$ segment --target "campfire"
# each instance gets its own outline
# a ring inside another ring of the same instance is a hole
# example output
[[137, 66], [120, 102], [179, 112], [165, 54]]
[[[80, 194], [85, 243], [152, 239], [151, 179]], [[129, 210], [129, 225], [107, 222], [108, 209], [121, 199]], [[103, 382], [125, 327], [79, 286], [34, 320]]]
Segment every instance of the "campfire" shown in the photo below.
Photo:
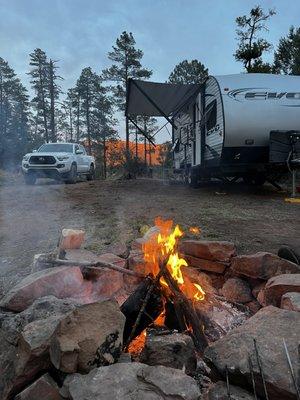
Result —
[[[173, 221], [157, 218], [155, 221], [156, 230], [142, 246], [148, 283], [146, 293], [143, 299], [134, 324], [128, 338], [125, 338], [125, 348], [134, 352], [141, 350], [146, 338], [146, 331], [141, 329], [150, 320], [153, 325], [166, 325], [167, 328], [179, 327], [181, 332], [188, 332], [193, 338], [196, 346], [199, 350], [203, 350], [207, 346], [207, 341], [203, 331], [204, 327], [203, 322], [199, 317], [194, 307], [195, 302], [203, 301], [205, 297], [205, 292], [201, 286], [197, 283], [193, 283], [184, 273], [184, 268], [188, 266], [188, 262], [179, 253], [178, 245], [180, 239], [184, 234], [178, 225], [174, 226]], [[172, 326], [168, 326], [166, 321], [170, 319], [165, 305], [168, 304], [168, 309], [175, 313], [176, 322], [174, 325], [174, 315], [172, 319]], [[157, 308], [153, 307], [146, 307], [150, 303], [154, 304], [153, 297], [158, 295], [161, 299], [157, 304]], [[126, 314], [127, 306], [127, 301], [122, 308]], [[138, 289], [144, 288], [143, 283]], [[134, 343], [129, 345], [134, 338]], [[133, 293], [133, 299], [137, 293]], [[163, 311], [160, 310], [163, 303]], [[127, 300], [130, 304], [131, 299]]]

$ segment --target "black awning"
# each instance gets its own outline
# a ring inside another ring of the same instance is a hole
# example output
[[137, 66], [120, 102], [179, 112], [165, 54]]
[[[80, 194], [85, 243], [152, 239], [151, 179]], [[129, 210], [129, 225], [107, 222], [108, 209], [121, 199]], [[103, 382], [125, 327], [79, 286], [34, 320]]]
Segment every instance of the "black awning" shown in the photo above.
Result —
[[186, 105], [196, 97], [200, 90], [201, 85], [197, 84], [183, 84], [159, 83], [144, 81], [130, 79], [128, 82], [126, 109], [126, 116], [132, 117], [139, 116], [152, 116], [157, 117], [162, 116], [167, 118], [175, 115]]

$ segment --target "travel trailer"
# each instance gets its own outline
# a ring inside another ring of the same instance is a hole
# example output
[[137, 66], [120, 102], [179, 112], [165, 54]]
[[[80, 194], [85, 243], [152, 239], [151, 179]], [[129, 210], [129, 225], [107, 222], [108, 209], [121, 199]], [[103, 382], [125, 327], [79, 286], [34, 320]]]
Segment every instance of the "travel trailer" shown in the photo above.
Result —
[[[202, 85], [177, 85], [135, 81], [130, 81], [126, 112], [129, 117], [136, 114], [142, 115], [165, 116], [172, 125], [173, 159], [175, 172], [182, 173], [187, 181], [194, 187], [200, 182], [214, 177], [222, 179], [235, 179], [242, 178], [248, 183], [263, 184], [267, 179], [275, 183], [277, 175], [287, 169], [287, 160], [274, 156], [274, 144], [279, 154], [282, 134], [286, 134], [288, 144], [290, 135], [300, 130], [300, 76], [261, 74], [252, 73], [217, 76], [209, 76]], [[295, 141], [295, 134], [288, 152], [293, 151], [293, 158], [300, 156], [300, 141]]]

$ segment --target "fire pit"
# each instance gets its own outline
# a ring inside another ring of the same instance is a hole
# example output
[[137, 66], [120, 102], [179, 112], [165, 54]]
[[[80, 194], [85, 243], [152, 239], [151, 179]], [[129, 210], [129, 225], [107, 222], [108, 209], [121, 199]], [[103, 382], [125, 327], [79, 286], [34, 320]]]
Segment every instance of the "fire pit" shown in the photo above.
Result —
[[[110, 253], [97, 255], [80, 248], [84, 239], [84, 231], [64, 230], [58, 247], [53, 253], [35, 256], [31, 274], [13, 288], [2, 300], [0, 356], [0, 398], [8, 400], [18, 394], [17, 400], [35, 399], [33, 392], [42, 393], [47, 389], [53, 398], [78, 399], [75, 394], [94, 385], [104, 388], [108, 373], [118, 392], [129, 384], [128, 391], [141, 390], [164, 393], [162, 397], [197, 400], [201, 393], [224, 398], [252, 398], [250, 392], [257, 397], [276, 400], [297, 398], [296, 367], [300, 325], [298, 306], [300, 291], [300, 266], [268, 253], [237, 256], [234, 243], [199, 240], [200, 229], [196, 227], [189, 229], [187, 237], [179, 226], [170, 221], [157, 218], [154, 226], [143, 237], [133, 242], [128, 254], [120, 256]], [[173, 380], [174, 375], [181, 386], [169, 395], [170, 386], [175, 388]]]

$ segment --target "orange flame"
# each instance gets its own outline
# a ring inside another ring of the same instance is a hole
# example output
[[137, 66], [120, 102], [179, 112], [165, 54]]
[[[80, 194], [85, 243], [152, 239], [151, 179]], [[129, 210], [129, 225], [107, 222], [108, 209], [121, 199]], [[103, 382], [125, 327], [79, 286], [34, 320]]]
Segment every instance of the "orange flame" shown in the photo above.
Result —
[[[183, 274], [181, 268], [189, 265], [187, 261], [179, 256], [177, 249], [178, 241], [184, 234], [177, 224], [172, 231], [173, 221], [169, 220], [164, 221], [160, 218], [155, 219], [155, 225], [158, 229], [157, 235], [155, 234], [143, 245], [144, 259], [148, 267], [148, 271], [156, 275], [159, 271], [159, 262], [161, 258], [168, 257], [167, 263], [167, 267], [172, 277], [178, 284], [180, 289], [187, 297], [196, 301], [204, 300], [205, 293], [200, 285], [195, 283], [191, 283]], [[165, 280], [161, 277], [160, 282], [163, 286], [168, 286]]]

